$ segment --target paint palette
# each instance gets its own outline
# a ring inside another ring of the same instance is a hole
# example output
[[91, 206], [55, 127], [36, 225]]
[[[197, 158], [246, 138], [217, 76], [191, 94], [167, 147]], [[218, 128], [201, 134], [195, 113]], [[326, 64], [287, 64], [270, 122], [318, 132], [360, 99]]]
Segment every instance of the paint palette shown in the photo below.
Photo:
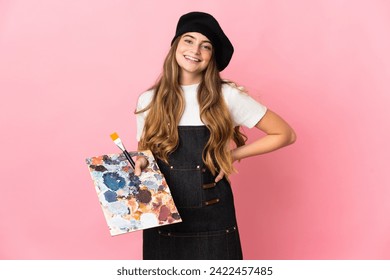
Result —
[[171, 224], [177, 223], [182, 221], [173, 200], [169, 187], [154, 158], [150, 151], [144, 151], [140, 152], [130, 152], [131, 156], [143, 155], [148, 159], [149, 163], [148, 167], [144, 169], [140, 176], [135, 176], [132, 169], [124, 154], [113, 154], [87, 158], [86, 162], [89, 168], [102, 209], [112, 236], [144, 229]]

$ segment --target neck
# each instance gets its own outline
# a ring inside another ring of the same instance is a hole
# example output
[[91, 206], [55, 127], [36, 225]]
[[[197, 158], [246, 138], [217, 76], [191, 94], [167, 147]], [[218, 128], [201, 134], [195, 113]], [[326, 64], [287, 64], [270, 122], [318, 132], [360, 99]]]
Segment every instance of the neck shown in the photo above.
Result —
[[197, 84], [201, 82], [202, 78], [202, 74], [196, 74], [198, 75], [187, 73], [181, 73], [180, 80], [180, 84], [183, 85], [188, 85]]

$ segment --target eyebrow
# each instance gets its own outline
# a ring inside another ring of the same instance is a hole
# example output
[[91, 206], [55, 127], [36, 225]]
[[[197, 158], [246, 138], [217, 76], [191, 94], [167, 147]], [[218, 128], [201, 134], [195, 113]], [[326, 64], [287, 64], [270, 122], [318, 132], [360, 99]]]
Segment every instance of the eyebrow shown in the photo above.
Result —
[[[193, 36], [188, 34], [187, 34], [182, 37], [189, 37], [195, 40], [198, 39]], [[204, 42], [209, 43], [212, 45], [211, 41], [207, 40], [203, 40], [203, 41], [200, 42], [202, 43], [206, 43]]]

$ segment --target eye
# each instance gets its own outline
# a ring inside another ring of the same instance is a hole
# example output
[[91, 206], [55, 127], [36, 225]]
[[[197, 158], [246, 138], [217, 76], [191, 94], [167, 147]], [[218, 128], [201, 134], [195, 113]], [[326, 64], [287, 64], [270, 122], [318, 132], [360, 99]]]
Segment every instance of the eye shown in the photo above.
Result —
[[192, 44], [194, 42], [190, 39], [184, 39], [184, 42], [188, 44]]
[[203, 45], [202, 48], [210, 51], [212, 50], [212, 46], [210, 45]]

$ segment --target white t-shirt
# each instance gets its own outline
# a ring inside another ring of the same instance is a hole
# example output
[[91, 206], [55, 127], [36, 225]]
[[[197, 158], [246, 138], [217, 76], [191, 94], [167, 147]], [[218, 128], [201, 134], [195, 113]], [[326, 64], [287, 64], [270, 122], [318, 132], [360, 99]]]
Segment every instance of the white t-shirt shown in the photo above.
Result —
[[[227, 105], [234, 124], [234, 126], [241, 125], [250, 128], [254, 127], [265, 114], [267, 110], [267, 108], [247, 94], [228, 84], [222, 84], [222, 90], [223, 96]], [[199, 105], [197, 98], [197, 92], [198, 84], [193, 84], [195, 85], [182, 86], [185, 100], [185, 109], [181, 119], [180, 118], [179, 126], [195, 126], [204, 125], [200, 118]], [[139, 96], [137, 104], [137, 111], [143, 109], [151, 102], [155, 90], [149, 90]], [[147, 115], [148, 111], [136, 115], [137, 125], [137, 141], [141, 139], [145, 119]]]

